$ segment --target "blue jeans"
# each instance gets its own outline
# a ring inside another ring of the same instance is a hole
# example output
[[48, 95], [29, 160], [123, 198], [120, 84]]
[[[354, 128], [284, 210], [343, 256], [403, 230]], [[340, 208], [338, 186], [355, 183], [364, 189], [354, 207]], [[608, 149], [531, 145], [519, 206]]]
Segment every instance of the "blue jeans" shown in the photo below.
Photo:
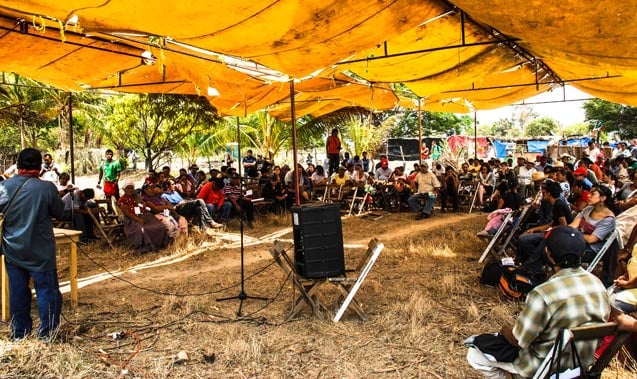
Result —
[[57, 271], [34, 272], [25, 270], [8, 262], [5, 262], [9, 280], [10, 301], [12, 336], [14, 338], [23, 338], [31, 332], [33, 324], [30, 313], [32, 297], [28, 279], [33, 278], [37, 299], [38, 312], [40, 320], [38, 331], [38, 338], [46, 338], [56, 331], [59, 325], [63, 299], [59, 287]]
[[[426, 214], [431, 214], [435, 201], [435, 197], [430, 196], [428, 193], [417, 193], [409, 197], [408, 202], [410, 209], [414, 212], [419, 212], [421, 211]], [[422, 198], [426, 199], [425, 207], [421, 207], [418, 200]]]

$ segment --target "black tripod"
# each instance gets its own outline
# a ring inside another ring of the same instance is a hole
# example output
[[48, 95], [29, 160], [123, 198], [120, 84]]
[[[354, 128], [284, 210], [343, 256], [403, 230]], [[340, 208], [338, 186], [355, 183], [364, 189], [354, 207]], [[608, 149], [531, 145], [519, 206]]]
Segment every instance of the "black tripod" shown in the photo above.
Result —
[[[244, 267], [244, 201], [243, 196], [244, 192], [243, 187], [243, 179], [241, 179], [241, 192], [238, 200], [241, 208], [240, 211], [240, 234], [241, 276], [241, 287], [239, 295], [223, 298], [216, 299], [217, 302], [238, 299], [239, 301], [239, 308], [237, 312], [237, 316], [241, 316], [243, 301], [248, 299], [269, 300], [268, 298], [250, 296], [246, 294], [245, 290]], [[237, 118], [238, 148], [238, 154], [240, 158], [240, 145], [239, 122], [238, 116]], [[242, 170], [241, 164], [239, 164], [239, 170]]]

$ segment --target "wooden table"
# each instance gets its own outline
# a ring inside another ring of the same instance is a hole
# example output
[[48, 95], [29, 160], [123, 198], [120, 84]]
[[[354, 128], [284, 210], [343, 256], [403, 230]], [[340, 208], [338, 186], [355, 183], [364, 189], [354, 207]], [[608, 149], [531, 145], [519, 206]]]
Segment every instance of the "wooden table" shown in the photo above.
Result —
[[[58, 247], [68, 244], [70, 252], [69, 273], [71, 304], [72, 309], [76, 310], [78, 306], [77, 262], [77, 244], [81, 231], [67, 229], [53, 228], [57, 248]], [[2, 320], [6, 321], [10, 320], [8, 276], [5, 267], [4, 255], [2, 255], [1, 260], [2, 284]]]

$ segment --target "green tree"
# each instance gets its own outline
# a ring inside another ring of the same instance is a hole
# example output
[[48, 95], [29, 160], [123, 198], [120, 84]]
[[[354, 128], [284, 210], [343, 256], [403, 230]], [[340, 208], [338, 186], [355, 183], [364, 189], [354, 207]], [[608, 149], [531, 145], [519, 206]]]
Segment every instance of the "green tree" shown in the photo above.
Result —
[[[460, 134], [469, 132], [473, 127], [473, 122], [472, 118], [466, 115], [460, 116], [454, 113], [438, 112], [421, 111], [421, 123], [423, 132], [423, 136]], [[384, 118], [397, 115], [402, 114], [401, 120], [390, 133], [391, 138], [413, 137], [416, 138], [419, 136], [418, 122], [418, 112], [411, 110], [397, 112], [393, 111], [384, 112]]]
[[154, 94], [130, 95], [111, 98], [109, 102], [111, 113], [106, 119], [104, 131], [109, 140], [116, 148], [121, 149], [125, 147], [141, 151], [146, 163], [146, 168], [151, 168], [156, 160], [164, 153], [178, 148], [184, 138], [193, 133], [204, 131], [212, 128], [219, 119], [215, 110], [205, 98], [194, 96]]
[[[40, 142], [44, 141], [49, 129], [55, 126], [49, 122], [51, 118], [47, 114], [48, 106], [46, 93], [37, 82], [14, 74], [5, 74], [8, 84], [0, 86], [0, 119], [4, 125], [10, 128], [17, 128], [19, 137], [19, 141], [15, 141], [11, 144], [24, 148], [28, 146], [38, 148]], [[49, 148], [52, 146], [41, 146], [45, 148]]]
[[525, 133], [526, 136], [536, 137], [541, 136], [546, 136], [554, 134], [559, 131], [559, 126], [557, 122], [553, 119], [549, 117], [541, 117], [533, 120], [526, 126]]
[[600, 122], [605, 132], [616, 131], [623, 138], [630, 138], [637, 135], [637, 108], [609, 102], [601, 99], [591, 99], [582, 104], [585, 111], [585, 120], [590, 122], [593, 128]]

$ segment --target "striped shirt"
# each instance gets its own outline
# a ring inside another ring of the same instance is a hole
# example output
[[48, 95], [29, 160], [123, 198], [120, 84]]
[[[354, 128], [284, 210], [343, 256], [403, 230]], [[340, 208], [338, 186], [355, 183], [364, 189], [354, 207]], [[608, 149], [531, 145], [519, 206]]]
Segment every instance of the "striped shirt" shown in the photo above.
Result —
[[241, 194], [241, 186], [236, 186], [231, 183], [226, 185], [225, 185], [222, 191], [223, 195], [228, 202], [230, 199], [237, 200], [240, 198]]
[[[567, 268], [559, 271], [546, 282], [536, 287], [527, 295], [525, 307], [519, 316], [513, 328], [513, 334], [516, 338], [521, 348], [519, 355], [514, 364], [520, 374], [525, 377], [532, 377], [548, 353], [556, 338], [560, 328], [570, 328], [590, 324], [607, 322], [610, 311], [609, 301], [606, 290], [599, 279], [581, 268]], [[576, 343], [582, 366], [587, 367], [593, 363], [593, 355], [597, 345], [588, 340]], [[572, 367], [572, 361], [570, 354], [563, 354], [562, 367]]]

